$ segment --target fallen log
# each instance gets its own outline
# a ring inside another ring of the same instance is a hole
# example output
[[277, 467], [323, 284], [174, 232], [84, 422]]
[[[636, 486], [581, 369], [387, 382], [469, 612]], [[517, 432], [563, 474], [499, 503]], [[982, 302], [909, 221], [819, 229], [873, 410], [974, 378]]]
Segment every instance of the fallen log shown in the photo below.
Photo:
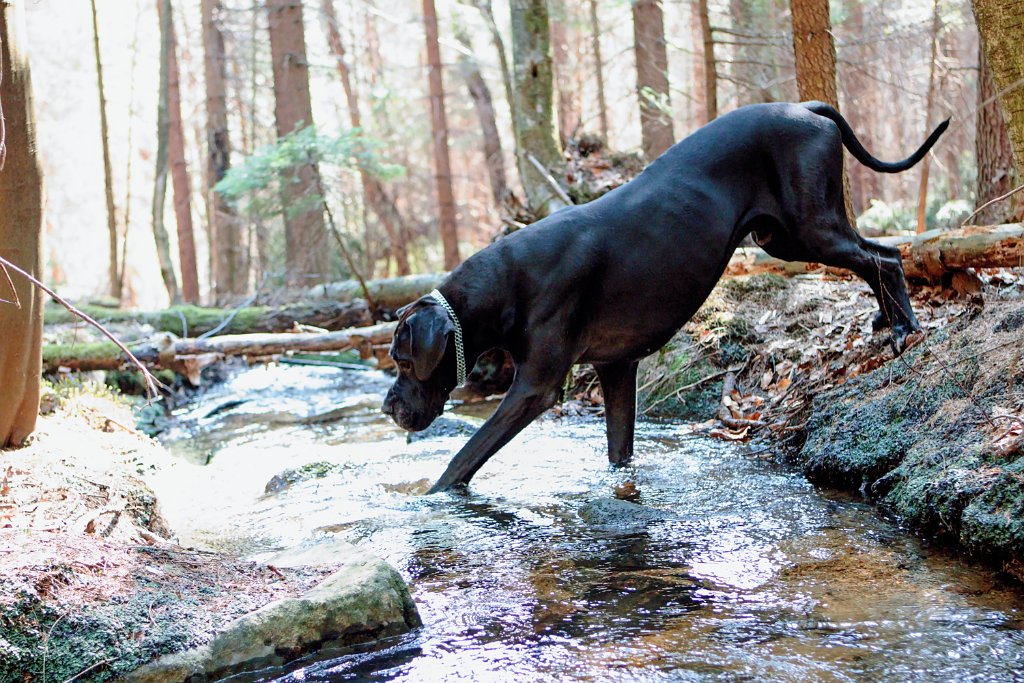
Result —
[[[250, 306], [235, 310], [184, 305], [171, 307], [161, 311], [138, 311], [85, 304], [80, 309], [102, 323], [118, 323], [135, 322], [152, 326], [157, 331], [170, 333], [180, 337], [201, 335], [223, 326], [219, 331], [228, 334], [284, 332], [292, 328], [296, 323], [329, 330], [340, 330], [370, 324], [372, 320], [366, 302], [361, 299], [343, 301], [326, 301], [296, 302], [281, 306]], [[44, 324], [58, 324], [74, 322], [78, 319], [64, 308], [47, 307], [44, 314]]]
[[[393, 310], [405, 305], [428, 293], [439, 285], [448, 273], [432, 273], [403, 276], [394, 278], [371, 280], [366, 283], [371, 296], [380, 308]], [[343, 302], [353, 301], [364, 297], [363, 287], [358, 281], [350, 280], [319, 285], [303, 290], [302, 295], [303, 299]]]
[[[264, 333], [218, 336], [201, 339], [190, 338], [180, 339], [171, 334], [165, 334], [155, 341], [133, 349], [135, 356], [145, 365], [172, 369], [192, 378], [200, 367], [228, 357], [246, 357], [250, 359], [262, 359], [294, 353], [336, 352], [356, 348], [364, 358], [374, 357], [376, 350], [390, 342], [396, 323], [382, 323], [377, 325], [320, 333]], [[115, 370], [124, 367], [128, 360], [121, 350], [109, 342], [74, 344], [51, 344], [43, 346], [43, 367], [45, 372], [52, 373], [65, 369], [74, 371]]]
[[[877, 242], [898, 248], [902, 255], [905, 273], [908, 278], [935, 282], [947, 275], [973, 268], [1024, 267], [1024, 224], [1005, 224], [994, 226], [969, 226], [963, 229], [950, 231], [933, 230], [910, 236], [885, 237], [877, 238]], [[829, 272], [848, 275], [848, 270], [825, 267], [817, 263], [789, 262], [773, 257], [761, 250], [744, 248], [737, 251], [727, 268], [724, 277], [730, 277], [763, 273], [772, 273], [787, 276], [812, 272]]]

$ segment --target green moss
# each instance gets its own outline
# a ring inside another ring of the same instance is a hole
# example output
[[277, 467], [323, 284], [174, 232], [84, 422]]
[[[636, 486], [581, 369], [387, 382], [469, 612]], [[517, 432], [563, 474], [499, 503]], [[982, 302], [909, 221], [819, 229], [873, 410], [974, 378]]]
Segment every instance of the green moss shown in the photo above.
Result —
[[971, 501], [963, 511], [960, 533], [960, 541], [969, 548], [980, 550], [986, 554], [1007, 558], [1024, 556], [1024, 459], [1019, 459], [1001, 470], [986, 489]]
[[121, 352], [113, 342], [105, 341], [96, 342], [57, 344], [44, 344], [42, 350], [42, 357], [44, 367], [62, 360], [70, 358], [85, 360], [92, 360], [112, 357], [117, 355]]
[[[162, 593], [157, 590], [145, 590], [127, 598], [115, 597], [102, 604], [63, 608], [43, 601], [23, 590], [13, 603], [0, 608], [0, 683], [20, 683], [26, 680], [43, 680], [44, 659], [47, 681], [67, 680], [100, 662], [107, 662], [93, 669], [85, 680], [99, 682], [110, 681], [137, 668], [155, 657], [199, 644], [202, 633], [196, 634], [188, 613], [200, 608], [188, 597]], [[161, 616], [154, 621], [153, 614]]]

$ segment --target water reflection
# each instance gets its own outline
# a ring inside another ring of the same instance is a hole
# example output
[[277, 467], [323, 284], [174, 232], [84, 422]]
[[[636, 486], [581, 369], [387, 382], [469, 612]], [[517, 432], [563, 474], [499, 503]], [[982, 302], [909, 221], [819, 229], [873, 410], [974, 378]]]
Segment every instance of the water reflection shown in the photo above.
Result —
[[[469, 494], [418, 496], [466, 438], [444, 432], [410, 443], [368, 406], [386, 390], [387, 379], [371, 373], [288, 367], [254, 370], [223, 388], [180, 416], [190, 430], [176, 438], [210, 457], [192, 505], [207, 506], [188, 533], [207, 542], [240, 537], [249, 554], [271, 553], [281, 547], [344, 540], [370, 549], [398, 567], [409, 581], [426, 627], [373, 648], [327, 653], [286, 670], [264, 671], [246, 680], [310, 681], [537, 680], [956, 680], [999, 681], [1017, 678], [1024, 662], [1024, 605], [1019, 594], [983, 570], [925, 550], [858, 501], [814, 491], [803, 478], [783, 468], [745, 458], [729, 444], [693, 438], [683, 426], [645, 425], [638, 431], [637, 460], [628, 470], [610, 471], [603, 456], [603, 425], [596, 421], [542, 420], [481, 469]], [[321, 478], [299, 482], [274, 495], [263, 495], [263, 486], [276, 472], [317, 462], [338, 466]], [[640, 490], [639, 504], [614, 499], [611, 492], [629, 478]], [[248, 402], [210, 414], [210, 409], [236, 399], [253, 387], [261, 388]], [[229, 479], [240, 494], [214, 496]]]

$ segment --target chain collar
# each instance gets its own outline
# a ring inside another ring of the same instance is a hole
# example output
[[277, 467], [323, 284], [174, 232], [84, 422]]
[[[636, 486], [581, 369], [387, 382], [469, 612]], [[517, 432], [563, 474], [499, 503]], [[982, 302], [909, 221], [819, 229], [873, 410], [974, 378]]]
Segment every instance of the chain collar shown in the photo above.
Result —
[[465, 382], [466, 376], [466, 363], [462, 327], [454, 310], [439, 290], [435, 289], [428, 294], [446, 311], [453, 324], [456, 349], [457, 377], [457, 386], [461, 385]]

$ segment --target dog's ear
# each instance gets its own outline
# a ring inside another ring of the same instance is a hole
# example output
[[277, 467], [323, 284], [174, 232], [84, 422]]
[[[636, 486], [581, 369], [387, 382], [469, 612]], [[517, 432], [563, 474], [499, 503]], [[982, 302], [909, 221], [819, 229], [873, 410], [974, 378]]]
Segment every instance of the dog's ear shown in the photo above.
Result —
[[421, 381], [427, 380], [441, 362], [447, 346], [448, 333], [454, 332], [454, 326], [448, 314], [438, 305], [424, 307], [418, 310], [405, 321], [410, 333], [410, 352], [416, 377]]

